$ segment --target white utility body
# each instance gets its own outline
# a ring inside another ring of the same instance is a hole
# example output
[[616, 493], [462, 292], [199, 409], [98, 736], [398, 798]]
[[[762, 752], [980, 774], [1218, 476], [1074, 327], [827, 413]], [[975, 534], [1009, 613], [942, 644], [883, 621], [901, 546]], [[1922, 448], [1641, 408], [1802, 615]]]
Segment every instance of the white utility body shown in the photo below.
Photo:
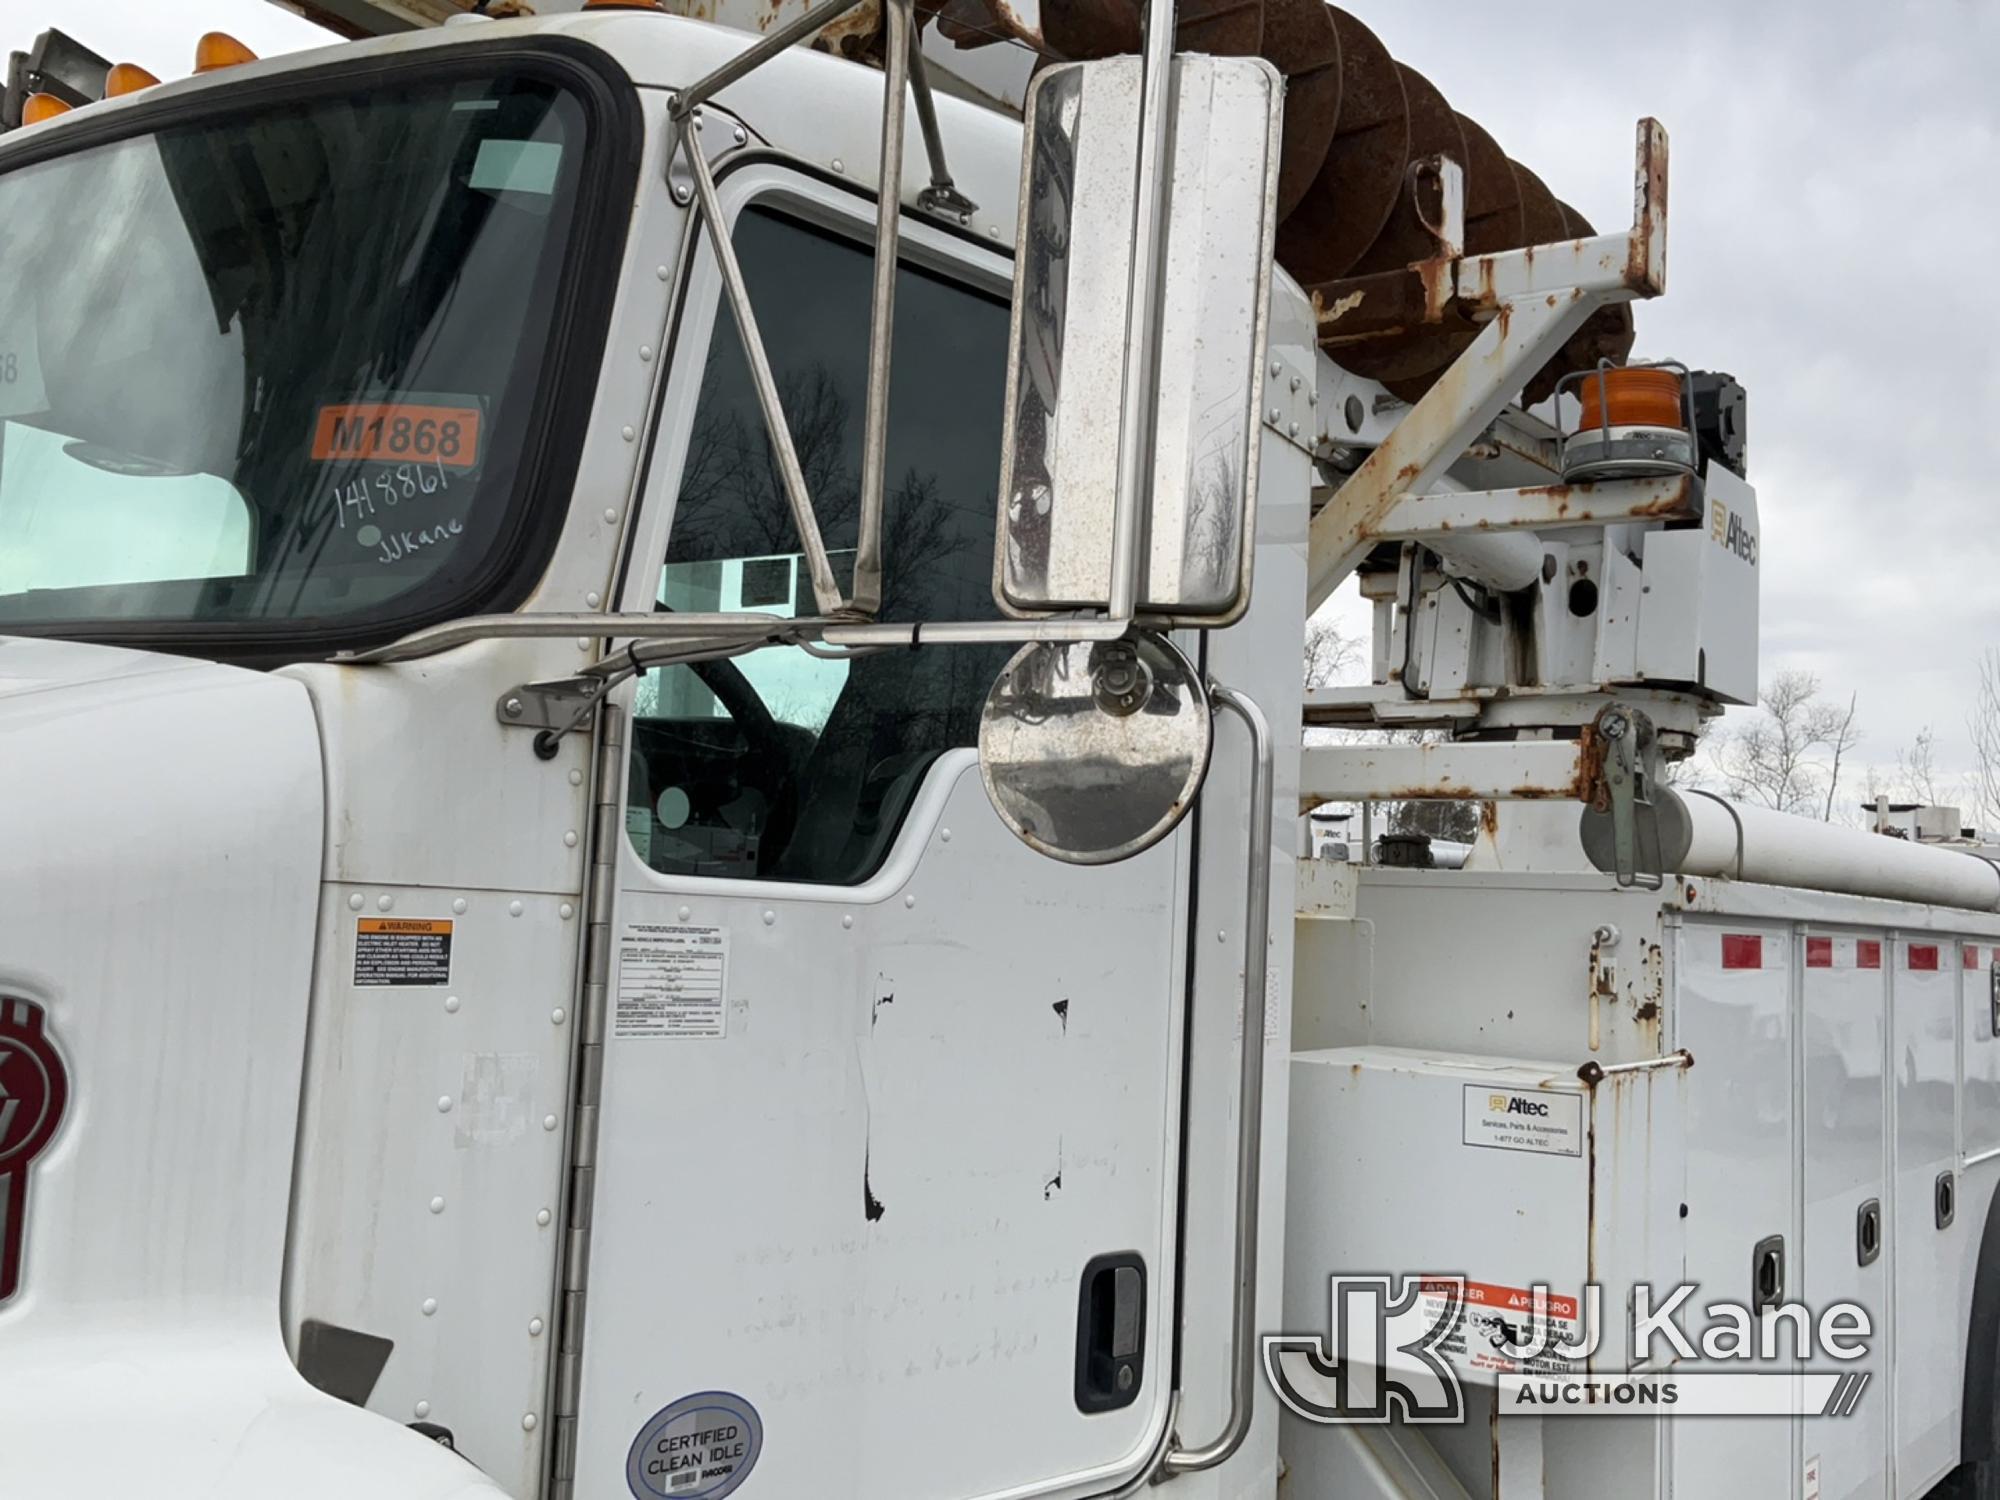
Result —
[[[1640, 123], [1632, 227], [1599, 235], [1345, 14], [1307, 0], [1290, 51], [1185, 8], [1156, 0], [1091, 31], [1061, 6], [604, 7], [423, 29], [453, 5], [334, 0], [305, 9], [365, 40], [140, 88], [44, 41], [0, 152], [0, 1168], [0, 1497], [514, 1496], [514, 1500], [1069, 1500], [1140, 1493], [1302, 1500], [1973, 1495], [1994, 1482], [2000, 1233], [1988, 1228], [2000, 1158], [2000, 873], [1969, 854], [1771, 819], [1662, 784], [1704, 719], [1757, 695], [1757, 507], [1742, 466], [1742, 390], [1725, 376], [1628, 363], [1631, 303], [1665, 291], [1666, 135]], [[1324, 1337], [1331, 1276], [1459, 1276], [1488, 1295], [1602, 1286], [1607, 1336], [1588, 1373], [1628, 1373], [1631, 1288], [1691, 1281], [1750, 1298], [1775, 1236], [1782, 1300], [1856, 1300], [1881, 1314], [1852, 1416], [1498, 1415], [1500, 1359], [1463, 1354], [1457, 1422], [1320, 1423], [1265, 1378], [1265, 1336]], [[1483, 830], [1458, 869], [1359, 868], [1311, 857], [1311, 808], [1415, 799], [1478, 802]], [[1353, 573], [1377, 610], [1371, 684], [1308, 689], [1299, 651], [1310, 613]], [[1370, 89], [1389, 77], [1405, 123], [1377, 225], [1352, 224]]]

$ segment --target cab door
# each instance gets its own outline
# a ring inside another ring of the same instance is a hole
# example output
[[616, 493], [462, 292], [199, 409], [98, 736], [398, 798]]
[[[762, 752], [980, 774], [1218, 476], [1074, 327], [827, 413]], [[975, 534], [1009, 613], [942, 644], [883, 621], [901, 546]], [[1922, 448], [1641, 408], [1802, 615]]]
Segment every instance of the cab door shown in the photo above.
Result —
[[[879, 1500], [1100, 1494], [1139, 1474], [1165, 1438], [1170, 1393], [1189, 834], [1111, 868], [1075, 869], [1033, 854], [990, 811], [972, 748], [981, 699], [1010, 648], [922, 647], [837, 661], [787, 649], [649, 671], [622, 691], [616, 752], [614, 881], [596, 1135], [578, 1249], [585, 1312], [563, 1335], [575, 1359], [575, 1427], [560, 1442], [577, 1496], [712, 1500], [733, 1492]], [[897, 293], [885, 536], [887, 620], [989, 618], [1009, 268], [988, 246], [912, 224]], [[811, 600], [736, 333], [705, 249], [690, 272], [623, 609], [811, 611]], [[874, 209], [858, 194], [754, 161], [721, 179], [736, 245], [842, 586], [854, 540]]]

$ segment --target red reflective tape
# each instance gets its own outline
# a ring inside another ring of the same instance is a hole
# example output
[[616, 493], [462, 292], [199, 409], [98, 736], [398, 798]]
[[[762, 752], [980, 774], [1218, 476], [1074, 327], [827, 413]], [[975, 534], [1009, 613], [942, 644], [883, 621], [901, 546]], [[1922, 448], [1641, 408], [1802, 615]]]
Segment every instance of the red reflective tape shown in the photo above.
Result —
[[1760, 935], [1750, 934], [1724, 934], [1722, 940], [1722, 965], [1724, 969], [1760, 969], [1762, 965], [1762, 939]]
[[1940, 948], [1934, 944], [1911, 944], [1908, 948], [1908, 967], [1913, 971], [1937, 971], [1940, 967]]
[[1967, 970], [1976, 970], [1979, 966], [1979, 949], [1977, 945], [1965, 945], [1962, 949], [1962, 958], [1963, 968]]
[[1806, 942], [1806, 965], [1812, 968], [1831, 968], [1833, 964], [1833, 940], [1829, 937], [1807, 937]]
[[1880, 940], [1857, 940], [1857, 967], [1864, 969], [1879, 969], [1882, 965], [1882, 946]]

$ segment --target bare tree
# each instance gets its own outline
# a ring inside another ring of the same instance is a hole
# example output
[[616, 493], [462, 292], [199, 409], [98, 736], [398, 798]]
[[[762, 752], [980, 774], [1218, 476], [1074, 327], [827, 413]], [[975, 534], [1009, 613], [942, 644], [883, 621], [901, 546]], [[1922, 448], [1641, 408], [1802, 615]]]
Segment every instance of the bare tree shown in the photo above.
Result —
[[1827, 715], [1829, 730], [1825, 742], [1831, 754], [1831, 761], [1826, 799], [1821, 821], [1832, 822], [1843, 757], [1859, 743], [1860, 733], [1855, 724], [1858, 693], [1851, 691], [1849, 706], [1836, 725]]
[[[1732, 795], [1784, 812], [1830, 819], [1842, 761], [1861, 739], [1855, 723], [1857, 700], [1852, 697], [1846, 710], [1821, 700], [1819, 678], [1809, 671], [1797, 670], [1778, 673], [1759, 693], [1761, 713], [1727, 738], [1718, 735], [1716, 760]], [[1821, 758], [1831, 756], [1830, 768]]]
[[1694, 789], [1711, 789], [1713, 785], [1711, 773], [1715, 768], [1719, 751], [1727, 737], [1718, 718], [1706, 717], [1697, 724], [1694, 743], [1687, 754], [1677, 759], [1663, 759], [1660, 779], [1664, 784]]
[[1897, 761], [1899, 783], [1907, 799], [1925, 805], [1936, 805], [1942, 800], [1937, 786], [1935, 762], [1935, 733], [1932, 726], [1926, 724], [1917, 733], [1909, 747], [1898, 752]]
[[1329, 621], [1307, 621], [1303, 659], [1305, 685], [1311, 687], [1330, 685], [1355, 664], [1359, 657], [1359, 643], [1342, 632], [1337, 625]]
[[1988, 647], [1978, 657], [1974, 706], [1966, 721], [1974, 758], [1972, 777], [1976, 821], [1982, 829], [2000, 828], [2000, 648]]

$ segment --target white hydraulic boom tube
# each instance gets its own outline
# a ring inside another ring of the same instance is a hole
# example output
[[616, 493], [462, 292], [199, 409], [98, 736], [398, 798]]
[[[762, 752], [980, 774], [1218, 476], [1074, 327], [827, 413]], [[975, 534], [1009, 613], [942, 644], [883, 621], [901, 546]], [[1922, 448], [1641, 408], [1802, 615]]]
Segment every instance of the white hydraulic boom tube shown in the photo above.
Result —
[[1688, 815], [1691, 833], [1686, 851], [1676, 860], [1669, 855], [1670, 872], [1927, 904], [1974, 911], [2000, 911], [2000, 866], [1974, 853], [1845, 828], [1726, 799], [1696, 790], [1681, 792], [1660, 788], [1653, 795], [1678, 800]]

